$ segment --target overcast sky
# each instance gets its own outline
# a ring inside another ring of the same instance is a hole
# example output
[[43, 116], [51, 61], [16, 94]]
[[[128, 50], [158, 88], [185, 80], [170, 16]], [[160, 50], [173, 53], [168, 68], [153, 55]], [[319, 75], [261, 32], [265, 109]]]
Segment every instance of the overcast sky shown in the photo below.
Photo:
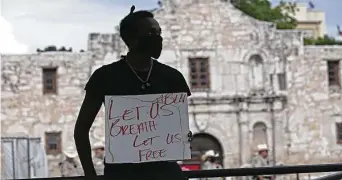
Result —
[[[157, 0], [0, 0], [0, 12], [2, 16], [0, 19], [0, 53], [33, 53], [38, 48], [43, 48], [48, 45], [52, 44], [58, 47], [62, 46], [71, 47], [76, 51], [82, 49], [86, 49], [87, 41], [87, 37], [90, 32], [112, 33], [121, 18], [128, 13], [131, 5], [136, 5], [137, 9], [152, 9], [157, 7]], [[311, 0], [315, 5], [317, 10], [321, 10], [326, 12], [326, 17], [329, 35], [336, 36], [337, 32], [336, 24], [340, 24], [342, 28], [342, 0]], [[310, 0], [300, 0], [300, 2], [307, 2]], [[273, 4], [280, 0], [272, 0]]]

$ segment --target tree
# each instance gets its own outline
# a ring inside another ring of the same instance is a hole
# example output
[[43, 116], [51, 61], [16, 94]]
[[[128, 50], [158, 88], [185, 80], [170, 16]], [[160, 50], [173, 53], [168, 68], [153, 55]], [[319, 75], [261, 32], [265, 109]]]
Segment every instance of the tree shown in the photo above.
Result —
[[57, 50], [56, 46], [52, 45], [49, 46], [45, 47], [47, 48], [44, 48], [43, 52], [56, 51], [57, 51]]
[[67, 51], [67, 49], [63, 46], [59, 49], [57, 50], [59, 51]]
[[[291, 15], [295, 14], [297, 10], [296, 3], [282, 1], [276, 6], [274, 8], [269, 0], [231, 0], [232, 4], [239, 9], [248, 15], [257, 19], [265, 21], [272, 22], [276, 24], [277, 29], [295, 29], [297, 25], [297, 21]], [[311, 38], [304, 38], [304, 45], [342, 45], [342, 41], [339, 41], [333, 38], [326, 35], [326, 36], [317, 39]]]
[[342, 41], [339, 41], [334, 38], [327, 35], [323, 36], [325, 37], [320, 37], [316, 39], [312, 38], [304, 38], [304, 45], [342, 45]]
[[267, 0], [232, 0], [232, 4], [239, 9], [248, 15], [257, 19], [264, 21], [272, 22], [276, 24], [277, 29], [292, 29], [296, 28], [297, 23], [296, 19], [291, 16], [291, 14], [294, 14], [296, 10], [296, 3], [287, 2], [281, 1], [278, 6], [272, 7], [271, 1]]
[[59, 49], [54, 45], [50, 45], [46, 47], [42, 50], [38, 48], [37, 50], [36, 48], [36, 52], [40, 53], [41, 52], [51, 52], [55, 51], [66, 52], [72, 52], [73, 50], [71, 46], [69, 49], [64, 48], [66, 47], [64, 46], [60, 47]]

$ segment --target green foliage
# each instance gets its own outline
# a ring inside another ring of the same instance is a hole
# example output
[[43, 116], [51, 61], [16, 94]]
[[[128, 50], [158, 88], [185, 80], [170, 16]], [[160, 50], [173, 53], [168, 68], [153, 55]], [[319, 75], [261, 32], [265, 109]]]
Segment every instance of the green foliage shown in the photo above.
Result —
[[277, 28], [280, 29], [292, 29], [296, 28], [297, 22], [294, 18], [290, 16], [290, 14], [294, 14], [296, 10], [296, 4], [294, 3], [281, 1], [278, 6], [272, 7], [271, 1], [267, 0], [233, 0], [232, 2], [235, 6], [236, 7], [248, 15], [257, 19], [264, 21], [272, 22], [275, 23]]
[[332, 37], [325, 35], [324, 37], [316, 38], [318, 39], [310, 38], [304, 38], [304, 45], [342, 45], [342, 41], [339, 41], [335, 39]]
[[52, 45], [48, 46], [44, 48], [44, 52], [55, 51], [57, 51], [57, 47]]
[[[232, 4], [239, 9], [248, 15], [257, 19], [264, 21], [272, 22], [276, 24], [277, 29], [295, 29], [297, 25], [297, 21], [290, 14], [295, 14], [297, 10], [296, 3], [286, 2], [282, 1], [276, 6], [274, 8], [269, 0], [231, 0]], [[324, 37], [316, 39], [310, 38], [304, 38], [304, 45], [342, 45], [342, 41], [339, 41], [333, 38], [328, 36], [324, 36]]]
[[67, 51], [67, 50], [63, 45], [62, 47], [57, 50], [59, 51]]
[[72, 52], [72, 48], [71, 47], [68, 49], [66, 49], [63, 45], [61, 48], [57, 49], [57, 47], [53, 45], [50, 45], [46, 47], [42, 50], [38, 48], [36, 51], [37, 52], [48, 52], [61, 51], [68, 52]]

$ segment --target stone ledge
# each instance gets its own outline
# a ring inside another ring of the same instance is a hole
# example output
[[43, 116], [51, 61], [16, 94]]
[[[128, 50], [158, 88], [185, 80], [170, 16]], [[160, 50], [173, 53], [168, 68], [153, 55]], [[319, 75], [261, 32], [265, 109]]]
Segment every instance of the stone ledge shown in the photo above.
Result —
[[304, 48], [307, 49], [334, 49], [332, 48], [337, 49], [342, 49], [342, 45], [305, 45]]
[[46, 56], [57, 55], [70, 56], [85, 55], [89, 55], [93, 53], [87, 51], [83, 52], [69, 52], [57, 51], [54, 51], [50, 52], [42, 52], [38, 53], [22, 54], [1, 54], [1, 58], [11, 58], [9, 59], [2, 59], [3, 61], [8, 60], [6, 61], [22, 57], [25, 58], [31, 57], [34, 56]]

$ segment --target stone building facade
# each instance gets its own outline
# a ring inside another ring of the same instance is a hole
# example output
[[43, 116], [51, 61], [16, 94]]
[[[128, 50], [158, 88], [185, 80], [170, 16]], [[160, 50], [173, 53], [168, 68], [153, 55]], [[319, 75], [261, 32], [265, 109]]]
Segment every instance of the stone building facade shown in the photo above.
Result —
[[[303, 33], [297, 30], [276, 30], [273, 24], [257, 20], [246, 15], [227, 2], [219, 0], [163, 0], [160, 8], [153, 11], [163, 30], [164, 48], [160, 61], [178, 69], [182, 72], [192, 90], [192, 95], [189, 99], [189, 109], [190, 127], [194, 134], [193, 151], [202, 151], [215, 148], [220, 154], [225, 168], [238, 167], [248, 162], [257, 144], [266, 143], [271, 149], [273, 160], [287, 164], [307, 164], [342, 161], [342, 92], [341, 88], [342, 80], [342, 46], [303, 46]], [[84, 94], [84, 86], [93, 71], [102, 65], [116, 61], [126, 50], [117, 33], [109, 34], [91, 33], [88, 38], [88, 51], [83, 53], [55, 52], [24, 55], [2, 55], [1, 110], [2, 136], [24, 135], [42, 138], [48, 154], [51, 176], [58, 176], [57, 162], [61, 157], [61, 150], [73, 145], [73, 128]], [[100, 140], [104, 137], [104, 121], [102, 108], [91, 130], [90, 136], [92, 142]]]

